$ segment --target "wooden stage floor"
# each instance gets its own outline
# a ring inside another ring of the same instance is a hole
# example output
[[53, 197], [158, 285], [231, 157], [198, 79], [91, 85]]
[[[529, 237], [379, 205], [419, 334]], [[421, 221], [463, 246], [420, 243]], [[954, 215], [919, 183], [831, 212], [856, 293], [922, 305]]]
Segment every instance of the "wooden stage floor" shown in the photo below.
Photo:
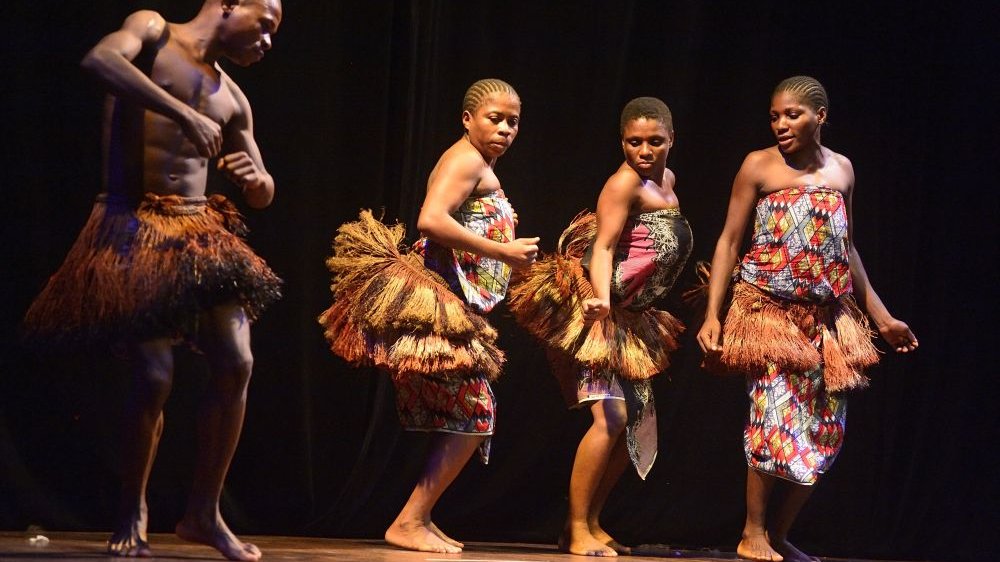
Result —
[[[545, 562], [570, 561], [583, 562], [594, 558], [564, 554], [557, 551], [554, 545], [515, 544], [509, 543], [467, 543], [463, 553], [454, 555], [412, 552], [394, 548], [379, 540], [257, 536], [242, 538], [259, 546], [264, 554], [263, 561], [412, 562], [444, 562], [458, 560], [469, 562]], [[0, 532], [0, 562], [26, 561], [39, 562], [51, 561], [68, 562], [102, 560], [122, 560], [106, 555], [104, 548], [108, 533], [58, 532], [44, 532], [48, 544], [31, 543], [25, 532]], [[150, 538], [156, 556], [145, 560], [182, 561], [225, 560], [209, 547], [184, 542], [170, 534], [153, 534]], [[692, 562], [725, 562], [737, 560], [733, 552], [675, 551], [663, 545], [643, 545], [635, 548], [635, 555], [622, 558], [624, 562], [661, 562], [666, 558], [678, 558]], [[824, 558], [824, 562], [865, 562], [858, 560]]]

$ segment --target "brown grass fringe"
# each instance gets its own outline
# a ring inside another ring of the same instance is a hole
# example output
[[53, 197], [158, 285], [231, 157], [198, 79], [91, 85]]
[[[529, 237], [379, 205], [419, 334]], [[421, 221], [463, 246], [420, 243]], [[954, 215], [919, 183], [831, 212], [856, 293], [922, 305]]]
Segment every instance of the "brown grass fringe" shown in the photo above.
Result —
[[400, 224], [387, 226], [373, 216], [370, 210], [361, 210], [358, 220], [341, 225], [333, 242], [333, 255], [325, 262], [333, 275], [331, 287], [334, 302], [318, 319], [333, 352], [352, 364], [382, 367], [396, 377], [414, 374], [460, 377], [478, 372], [493, 381], [500, 375], [505, 356], [495, 345], [497, 334], [490, 324], [455, 295], [440, 276], [426, 268], [420, 255], [401, 251], [406, 229]]
[[[823, 305], [782, 300], [769, 295], [745, 282], [737, 282], [733, 288], [733, 300], [723, 328], [723, 348], [721, 362], [728, 370], [743, 373], [762, 371], [770, 361], [793, 371], [806, 371], [814, 368], [822, 362], [824, 366], [824, 382], [829, 391], [841, 391], [866, 387], [869, 383], [862, 370], [878, 362], [877, 352], [871, 340], [872, 334], [867, 319], [861, 312], [849, 294], [831, 303]], [[822, 351], [816, 349], [805, 335], [817, 322], [823, 334]]]
[[196, 328], [198, 313], [212, 306], [232, 300], [239, 302], [253, 321], [267, 305], [279, 298], [281, 281], [238, 235], [247, 232], [234, 206], [222, 196], [202, 197], [156, 196], [148, 193], [136, 212], [123, 198], [99, 197], [88, 220], [59, 270], [54, 274], [26, 314], [24, 327], [26, 339], [32, 344], [96, 344], [128, 339], [191, 336]]
[[629, 380], [648, 379], [669, 367], [669, 354], [678, 347], [677, 338], [684, 328], [682, 323], [667, 312], [651, 308], [637, 313], [614, 305], [609, 316], [596, 323], [584, 322], [581, 302], [594, 296], [594, 291], [580, 263], [580, 259], [596, 233], [596, 215], [586, 212], [578, 215], [560, 237], [556, 253], [540, 259], [509, 288], [508, 306], [518, 323], [556, 352], [573, 358], [576, 362], [596, 370], [610, 370]]

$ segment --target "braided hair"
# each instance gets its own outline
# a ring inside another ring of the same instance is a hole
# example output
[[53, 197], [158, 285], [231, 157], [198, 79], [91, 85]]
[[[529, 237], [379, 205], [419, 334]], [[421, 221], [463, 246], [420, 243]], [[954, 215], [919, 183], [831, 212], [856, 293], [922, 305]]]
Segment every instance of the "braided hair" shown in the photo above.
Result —
[[469, 87], [464, 96], [462, 110], [473, 114], [478, 108], [484, 104], [491, 95], [498, 93], [505, 93], [520, 101], [519, 96], [512, 86], [503, 80], [492, 78], [478, 80]]
[[788, 78], [780, 82], [773, 91], [772, 96], [785, 92], [794, 94], [814, 111], [818, 111], [821, 107], [826, 108], [829, 113], [829, 100], [825, 89], [819, 81], [812, 77], [799, 75]]

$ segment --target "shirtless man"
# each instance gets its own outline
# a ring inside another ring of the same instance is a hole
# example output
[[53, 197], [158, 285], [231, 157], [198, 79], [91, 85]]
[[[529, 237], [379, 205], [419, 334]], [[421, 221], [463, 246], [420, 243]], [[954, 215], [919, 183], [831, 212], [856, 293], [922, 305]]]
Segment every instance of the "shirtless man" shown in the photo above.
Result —
[[186, 512], [175, 528], [179, 538], [212, 546], [229, 559], [257, 561], [262, 556], [258, 547], [241, 541], [228, 529], [219, 512], [219, 495], [241, 432], [252, 365], [249, 325], [265, 305], [279, 297], [280, 281], [237, 235], [242, 231], [235, 211], [221, 196], [205, 197], [210, 158], [217, 158], [216, 168], [240, 188], [249, 207], [266, 208], [274, 196], [274, 181], [266, 171], [253, 135], [251, 111], [247, 98], [216, 62], [223, 57], [244, 67], [262, 59], [282, 19], [281, 0], [205, 0], [200, 12], [186, 24], [169, 23], [154, 11], [137, 11], [118, 30], [104, 37], [84, 58], [81, 65], [109, 89], [103, 124], [104, 188], [87, 225], [66, 260], [27, 313], [26, 330], [52, 341], [114, 341], [127, 348], [134, 381], [124, 420], [123, 479], [118, 522], [107, 547], [110, 554], [148, 557], [146, 486], [164, 424], [163, 409], [173, 378], [173, 346], [185, 339], [205, 353], [213, 376], [199, 415], [199, 456]]

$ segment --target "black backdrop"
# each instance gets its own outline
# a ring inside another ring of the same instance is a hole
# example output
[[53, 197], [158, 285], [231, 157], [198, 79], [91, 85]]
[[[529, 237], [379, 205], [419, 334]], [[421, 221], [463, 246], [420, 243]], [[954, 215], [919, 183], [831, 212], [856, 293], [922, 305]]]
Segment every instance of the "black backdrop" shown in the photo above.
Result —
[[[496, 75], [516, 85], [524, 103], [520, 137], [497, 171], [520, 215], [519, 235], [541, 235], [543, 249], [552, 249], [560, 229], [578, 210], [592, 205], [604, 180], [621, 161], [616, 118], [625, 101], [639, 95], [658, 95], [672, 106], [678, 138], [668, 163], [678, 176], [677, 192], [696, 235], [693, 259], [708, 259], [722, 225], [731, 179], [746, 152], [772, 143], [766, 117], [770, 88], [787, 75], [809, 73], [825, 83], [833, 103], [823, 143], [851, 157], [857, 173], [854, 232], [873, 283], [893, 313], [911, 323], [923, 346], [909, 358], [885, 354], [869, 390], [852, 400], [847, 446], [803, 513], [793, 536], [807, 550], [823, 555], [980, 560], [995, 552], [998, 426], [993, 287], [997, 279], [996, 153], [985, 137], [994, 129], [996, 94], [988, 65], [998, 55], [988, 9], [950, 3], [946, 6], [675, 2], [288, 1], [273, 52], [252, 69], [228, 68], [254, 104], [258, 140], [278, 187], [275, 203], [263, 212], [246, 209], [253, 245], [286, 280], [285, 297], [254, 327], [255, 368], [245, 429], [225, 490], [224, 511], [237, 532], [377, 538], [404, 501], [421, 467], [426, 440], [398, 430], [387, 381], [373, 372], [351, 368], [327, 352], [315, 317], [329, 302], [324, 262], [335, 227], [368, 206], [413, 226], [427, 175], [441, 151], [458, 137], [461, 95], [473, 80]], [[85, 219], [98, 184], [100, 89], [76, 64], [90, 46], [137, 8], [154, 8], [174, 22], [190, 18], [199, 2], [93, 0], [52, 4], [22, 1], [6, 5], [3, 55], [3, 347], [0, 368], [0, 528], [110, 529], [117, 493], [118, 432], [127, 382], [122, 366], [105, 356], [31, 356], [15, 344], [18, 320], [47, 277], [57, 267]], [[605, 523], [625, 542], [733, 548], [742, 525], [744, 472], [740, 434], [746, 405], [741, 380], [716, 378], [700, 372], [692, 328], [668, 373], [655, 384], [660, 413], [661, 456], [645, 483], [628, 473], [607, 506]], [[471, 463], [442, 499], [435, 516], [440, 525], [462, 539], [554, 542], [561, 526], [572, 454], [588, 419], [565, 411], [542, 354], [501, 308], [492, 315], [509, 356], [506, 374], [496, 386], [499, 416], [492, 464]], [[167, 407], [167, 428], [149, 489], [153, 531], [169, 531], [182, 509], [194, 457], [194, 411], [207, 374], [198, 357], [179, 350], [175, 391]]]

